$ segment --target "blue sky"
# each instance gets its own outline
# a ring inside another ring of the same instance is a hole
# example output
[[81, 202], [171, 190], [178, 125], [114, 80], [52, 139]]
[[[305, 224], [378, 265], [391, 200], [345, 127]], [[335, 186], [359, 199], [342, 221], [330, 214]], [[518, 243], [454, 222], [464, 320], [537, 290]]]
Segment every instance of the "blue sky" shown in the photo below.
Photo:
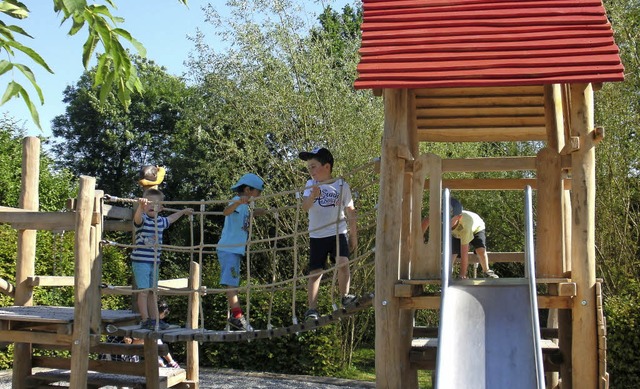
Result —
[[[53, 12], [53, 2], [48, 0], [25, 1], [31, 12], [29, 18], [23, 21], [5, 20], [5, 23], [18, 25], [35, 38], [19, 40], [37, 51], [54, 71], [54, 75], [25, 60], [16, 60], [31, 67], [44, 94], [45, 104], [36, 103], [40, 117], [42, 131], [33, 123], [27, 108], [21, 100], [13, 100], [0, 107], [0, 113], [6, 113], [19, 121], [27, 130], [27, 135], [38, 135], [51, 136], [50, 122], [56, 116], [64, 113], [65, 105], [62, 101], [64, 89], [78, 80], [83, 71], [81, 52], [86, 34], [79, 33], [75, 36], [71, 37], [66, 34], [70, 26], [68, 22], [60, 26], [61, 18]], [[186, 72], [184, 62], [194, 47], [187, 36], [193, 36], [198, 28], [214, 40], [213, 27], [205, 23], [202, 7], [211, 2], [224, 13], [223, 0], [188, 0], [188, 8], [174, 0], [116, 0], [117, 10], [112, 10], [112, 14], [125, 18], [123, 27], [145, 46], [148, 58], [167, 68], [168, 72], [175, 75], [181, 75]], [[341, 9], [346, 4], [354, 4], [352, 0], [302, 0], [309, 3], [309, 8], [315, 12], [322, 9], [322, 5], [330, 5], [335, 9]], [[21, 76], [14, 72], [16, 79], [28, 90], [33, 102], [37, 101], [36, 93]], [[0, 78], [0, 85], [3, 90], [12, 75], [6, 74]], [[220, 42], [220, 50], [225, 49]]]

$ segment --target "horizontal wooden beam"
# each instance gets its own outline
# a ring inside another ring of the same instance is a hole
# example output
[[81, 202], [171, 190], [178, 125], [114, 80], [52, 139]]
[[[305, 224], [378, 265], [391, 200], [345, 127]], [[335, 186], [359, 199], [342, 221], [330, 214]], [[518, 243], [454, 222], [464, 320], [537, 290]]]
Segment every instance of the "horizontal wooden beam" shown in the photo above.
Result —
[[416, 117], [421, 118], [477, 118], [503, 116], [510, 116], [514, 117], [523, 116], [540, 116], [544, 119], [544, 106], [506, 107], [474, 107], [434, 107], [420, 108], [416, 109]]
[[36, 343], [52, 345], [70, 345], [73, 337], [70, 335], [53, 333], [48, 333], [33, 331], [0, 330], [0, 342], [31, 343]]
[[75, 286], [73, 285], [75, 280], [74, 276], [34, 276], [29, 278], [28, 276], [27, 281], [31, 286], [50, 287]]
[[416, 98], [429, 97], [440, 97], [463, 96], [508, 96], [533, 95], [544, 96], [544, 87], [541, 85], [532, 85], [530, 86], [508, 86], [486, 87], [468, 87], [446, 88], [418, 88], [413, 90]]
[[127, 220], [131, 221], [133, 218], [133, 209], [131, 208], [116, 206], [109, 204], [103, 204], [103, 215], [109, 218]]
[[443, 173], [452, 172], [494, 172], [509, 171], [536, 170], [536, 156], [527, 156], [525, 157], [514, 157], [492, 158], [475, 158], [445, 159], [442, 160], [442, 169]]
[[[417, 296], [415, 297], [407, 297], [399, 298], [400, 305], [400, 309], [430, 309], [435, 310], [440, 308], [440, 296]], [[552, 296], [538, 295], [538, 309], [548, 309], [552, 308], [559, 309], [572, 309], [572, 298], [567, 296]]]
[[432, 95], [424, 96], [420, 95], [416, 96], [416, 108], [445, 107], [521, 107], [525, 106], [532, 107], [537, 107], [544, 106], [544, 98], [543, 94], [532, 94], [530, 95], [499, 95], [489, 96], [485, 95], [475, 96], [436, 96]]
[[103, 231], [112, 231], [129, 232], [133, 231], [133, 222], [126, 220], [105, 220], [103, 224]]
[[[442, 180], [442, 187], [454, 190], [524, 190], [526, 186], [531, 186], [532, 189], [537, 189], [537, 179], [533, 178], [524, 178], [502, 179], [497, 178], [495, 179], [446, 179]], [[571, 179], [564, 179], [564, 189], [571, 189]], [[429, 180], [425, 180], [425, 190], [428, 190], [429, 186]]]
[[14, 229], [21, 230], [25, 229], [36, 230], [64, 230], [68, 231], [75, 230], [75, 221], [76, 215], [72, 212], [41, 212], [23, 211], [4, 212], [0, 212], [0, 223], [6, 223], [11, 224]]
[[465, 128], [441, 128], [437, 129], [433, 128], [427, 129], [417, 127], [417, 139], [421, 142], [505, 142], [528, 141], [546, 141], [546, 130], [544, 126], [527, 126], [525, 127], [487, 127]]

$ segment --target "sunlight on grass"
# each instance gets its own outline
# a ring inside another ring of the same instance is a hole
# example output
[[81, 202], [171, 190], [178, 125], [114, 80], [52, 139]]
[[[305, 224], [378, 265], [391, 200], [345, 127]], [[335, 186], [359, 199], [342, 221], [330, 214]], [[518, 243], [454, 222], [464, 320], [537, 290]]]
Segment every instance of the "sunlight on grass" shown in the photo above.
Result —
[[[366, 348], [364, 349], [358, 349], [354, 351], [352, 362], [352, 366], [337, 373], [335, 377], [340, 378], [375, 382], [375, 350], [370, 348]], [[431, 380], [431, 372], [422, 370], [418, 372], [419, 389], [432, 389]]]

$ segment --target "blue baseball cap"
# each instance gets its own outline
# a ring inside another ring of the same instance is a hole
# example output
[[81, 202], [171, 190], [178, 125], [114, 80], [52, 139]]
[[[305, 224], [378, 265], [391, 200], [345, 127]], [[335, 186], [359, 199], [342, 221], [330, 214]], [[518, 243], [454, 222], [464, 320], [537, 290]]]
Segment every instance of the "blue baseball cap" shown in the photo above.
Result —
[[457, 216], [462, 214], [463, 208], [460, 202], [456, 199], [452, 197], [450, 199], [450, 215], [453, 216]]
[[264, 181], [260, 177], [255, 174], [251, 173], [247, 173], [240, 178], [235, 185], [234, 184], [231, 188], [233, 191], [243, 185], [246, 185], [252, 188], [258, 189], [258, 190], [262, 191], [264, 187]]

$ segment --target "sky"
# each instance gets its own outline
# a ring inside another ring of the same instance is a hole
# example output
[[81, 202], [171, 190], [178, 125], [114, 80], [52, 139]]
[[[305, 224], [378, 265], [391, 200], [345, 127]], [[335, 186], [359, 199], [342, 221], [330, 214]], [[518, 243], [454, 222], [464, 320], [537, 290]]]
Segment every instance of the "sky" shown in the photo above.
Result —
[[[31, 68], [43, 92], [45, 103], [40, 105], [35, 91], [27, 80], [18, 73], [14, 73], [16, 81], [23, 85], [38, 108], [42, 130], [35, 125], [23, 100], [13, 99], [0, 107], [0, 114], [4, 113], [18, 120], [19, 124], [27, 130], [27, 135], [51, 137], [51, 120], [56, 116], [64, 113], [65, 105], [62, 101], [64, 88], [78, 81], [84, 69], [82, 63], [82, 47], [86, 34], [79, 33], [74, 36], [67, 35], [70, 25], [69, 21], [60, 27], [61, 17], [53, 12], [52, 0], [24, 1], [30, 11], [29, 17], [22, 21], [1, 19], [6, 23], [18, 25], [30, 34], [34, 39], [19, 39], [19, 41], [33, 49], [42, 56], [54, 73], [49, 73], [32, 62], [23, 59], [14, 60]], [[224, 0], [188, 0], [188, 8], [176, 0], [115, 0], [117, 10], [111, 10], [113, 15], [122, 17], [126, 20], [121, 26], [145, 46], [148, 58], [167, 69], [170, 74], [180, 76], [187, 72], [184, 62], [194, 47], [188, 36], [194, 36], [198, 29], [211, 39], [210, 45], [219, 50], [224, 50], [224, 43], [220, 42], [216, 44], [213, 27], [205, 22], [202, 8], [209, 3], [215, 4], [220, 13], [224, 14]], [[309, 9], [313, 12], [320, 12], [324, 3], [339, 11], [346, 4], [354, 4], [349, 0], [302, 0], [308, 3]], [[7, 73], [0, 78], [0, 86], [4, 89], [13, 75]]]

